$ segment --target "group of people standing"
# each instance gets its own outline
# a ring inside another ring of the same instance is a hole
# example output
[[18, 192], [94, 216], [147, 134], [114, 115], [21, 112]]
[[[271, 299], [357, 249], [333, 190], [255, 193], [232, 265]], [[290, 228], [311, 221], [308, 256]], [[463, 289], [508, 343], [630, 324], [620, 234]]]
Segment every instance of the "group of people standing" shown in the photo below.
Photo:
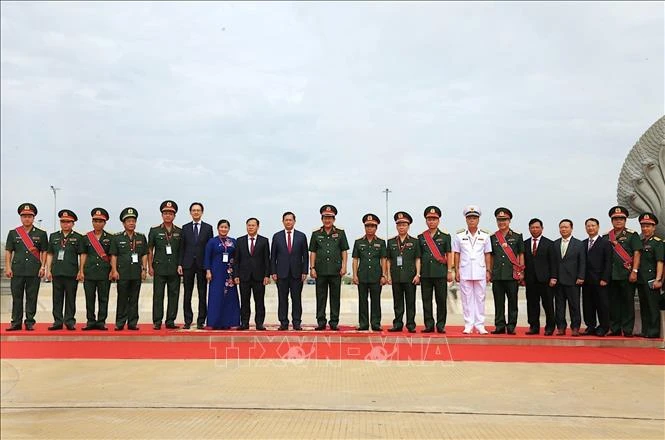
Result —
[[[149, 273], [153, 278], [153, 327], [175, 329], [181, 277], [184, 285], [184, 327], [248, 330], [253, 296], [255, 329], [265, 330], [265, 285], [277, 282], [279, 330], [302, 330], [302, 287], [308, 275], [316, 281], [316, 330], [338, 330], [342, 276], [346, 275], [349, 244], [344, 230], [334, 226], [337, 210], [332, 204], [320, 207], [322, 226], [312, 232], [309, 243], [304, 233], [295, 229], [296, 215], [290, 211], [281, 215], [284, 229], [274, 234], [271, 241], [258, 234], [260, 221], [253, 217], [246, 220], [247, 234], [236, 239], [229, 236], [231, 224], [225, 219], [218, 221], [216, 236], [211, 225], [202, 221], [204, 205], [196, 201], [190, 205], [191, 221], [180, 227], [173, 224], [179, 206], [170, 199], [161, 204], [162, 223], [151, 228], [147, 236], [135, 231], [139, 211], [127, 206], [119, 215], [124, 231], [113, 235], [104, 230], [110, 214], [100, 206], [91, 211], [93, 229], [83, 236], [72, 229], [78, 216], [67, 209], [59, 211], [61, 230], [48, 236], [32, 224], [38, 208], [29, 202], [18, 207], [22, 225], [9, 231], [6, 246], [6, 276], [10, 278], [13, 298], [11, 330], [33, 330], [39, 284], [43, 277], [53, 281], [53, 324], [48, 330], [75, 329], [77, 283], [83, 282], [86, 301], [86, 330], [106, 330], [110, 283], [117, 281], [116, 331], [138, 329], [138, 303], [141, 284]], [[553, 242], [542, 235], [543, 222], [535, 217], [529, 223], [530, 239], [511, 229], [512, 211], [501, 206], [494, 211], [498, 230], [492, 234], [479, 228], [480, 208], [471, 204], [462, 210], [468, 226], [452, 236], [439, 228], [441, 209], [430, 205], [423, 211], [427, 229], [416, 236], [408, 234], [413, 217], [403, 210], [394, 214], [397, 235], [386, 241], [375, 235], [381, 219], [371, 212], [361, 217], [366, 233], [354, 242], [352, 252], [352, 280], [358, 286], [359, 303], [358, 330], [382, 331], [380, 298], [383, 285], [392, 285], [394, 320], [388, 332], [416, 332], [416, 286], [421, 285], [425, 333], [445, 333], [447, 314], [447, 285], [454, 280], [459, 283], [465, 324], [463, 334], [485, 333], [485, 289], [491, 281], [495, 307], [494, 334], [515, 334], [518, 314], [517, 295], [519, 285], [526, 285], [528, 335], [539, 334], [541, 303], [545, 314], [544, 335], [566, 335], [566, 305], [569, 311], [571, 336], [584, 334], [633, 336], [635, 291], [638, 287], [643, 337], [660, 336], [658, 300], [662, 288], [665, 245], [654, 233], [658, 219], [651, 213], [640, 214], [642, 237], [625, 227], [628, 210], [618, 205], [609, 211], [613, 229], [600, 237], [598, 220], [592, 217], [584, 223], [589, 237], [582, 242], [572, 236], [573, 222], [565, 218], [559, 224], [561, 237]], [[195, 284], [198, 292], [198, 311], [195, 324], [191, 301]], [[580, 295], [582, 299], [586, 329], [581, 333]]]

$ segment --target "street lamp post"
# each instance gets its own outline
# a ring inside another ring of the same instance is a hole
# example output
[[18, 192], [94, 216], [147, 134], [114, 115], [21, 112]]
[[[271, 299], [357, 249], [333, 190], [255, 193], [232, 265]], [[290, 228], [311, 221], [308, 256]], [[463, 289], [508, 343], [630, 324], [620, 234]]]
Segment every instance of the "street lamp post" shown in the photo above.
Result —
[[50, 186], [50, 187], [53, 193], [54, 199], [53, 223], [53, 231], [51, 232], [55, 232], [57, 230], [56, 226], [57, 210], [57, 196], [56, 192], [62, 188], [58, 188], [53, 185]]
[[386, 240], [388, 240], [388, 233], [389, 235], [388, 226], [389, 222], [388, 215], [389, 217], [388, 203], [389, 193], [393, 192], [388, 188], [384, 188], [386, 189], [381, 192], [385, 193], [386, 213], [385, 223], [386, 225]]

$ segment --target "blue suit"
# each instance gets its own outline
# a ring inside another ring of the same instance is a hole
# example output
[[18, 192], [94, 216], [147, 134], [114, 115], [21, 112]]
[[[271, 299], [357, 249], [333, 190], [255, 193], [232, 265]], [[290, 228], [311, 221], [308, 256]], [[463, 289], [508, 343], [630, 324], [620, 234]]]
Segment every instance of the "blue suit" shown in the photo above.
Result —
[[287, 235], [285, 229], [273, 234], [271, 252], [271, 274], [277, 275], [278, 299], [278, 317], [281, 327], [287, 327], [289, 323], [288, 316], [288, 302], [290, 293], [292, 304], [292, 323], [294, 327], [300, 327], [301, 323], [302, 308], [301, 295], [303, 286], [302, 275], [308, 274], [309, 259], [307, 238], [304, 233], [293, 229], [291, 251], [289, 253], [287, 242]]

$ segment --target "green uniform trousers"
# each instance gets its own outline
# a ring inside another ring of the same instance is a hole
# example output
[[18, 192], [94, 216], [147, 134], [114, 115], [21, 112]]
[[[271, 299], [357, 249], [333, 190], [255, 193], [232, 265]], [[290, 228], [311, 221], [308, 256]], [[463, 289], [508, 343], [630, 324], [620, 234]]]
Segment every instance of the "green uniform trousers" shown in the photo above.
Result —
[[[381, 325], [381, 308], [380, 299], [382, 287], [379, 282], [376, 283], [358, 283], [359, 309], [359, 329], [369, 329], [370, 323], [373, 329], [379, 328]], [[368, 303], [368, 295], [371, 306], [371, 312]]]
[[[433, 329], [435, 325], [440, 330], [444, 330], [447, 318], [447, 278], [427, 278], [421, 278], [421, 292], [423, 304], [423, 308], [424, 324], [427, 329]], [[436, 303], [437, 310], [436, 315], [436, 324], [433, 315], [433, 306], [432, 302], [433, 296]]]
[[[53, 292], [52, 297], [54, 326], [62, 326], [64, 323], [68, 328], [74, 326], [76, 322], [75, 318], [76, 308], [76, 297], [78, 282], [75, 277], [54, 276], [52, 280], [52, 286]], [[63, 307], [64, 309], [64, 317], [63, 314]]]
[[117, 294], [116, 323], [116, 327], [123, 327], [127, 323], [128, 327], [137, 327], [139, 317], [138, 308], [138, 303], [142, 280], [140, 279], [134, 279], [130, 280], [117, 280]]
[[34, 317], [36, 313], [38, 293], [41, 281], [39, 277], [21, 276], [13, 276], [10, 281], [10, 288], [12, 295], [12, 309], [11, 326], [20, 326], [22, 323], [24, 308], [24, 296], [25, 298], [25, 325], [34, 325], [35, 321]]
[[[518, 314], [518, 282], [515, 280], [497, 280], [492, 282], [492, 289], [495, 307], [495, 329], [501, 331], [505, 329], [511, 332], [515, 330], [517, 324]], [[507, 320], [506, 322], [505, 306], [507, 297], [508, 309]]]
[[180, 277], [176, 274], [167, 276], [161, 275], [155, 275], [153, 281], [153, 303], [152, 316], [153, 324], [157, 325], [161, 325], [164, 315], [164, 291], [166, 286], [168, 303], [167, 304], [166, 318], [165, 323], [168, 325], [174, 325], [177, 316], [180, 286]]
[[638, 287], [638, 291], [640, 307], [640, 313], [642, 330], [641, 332], [645, 337], [656, 338], [660, 336], [660, 327], [659, 290], [654, 290], [649, 288], [648, 284], [640, 284]]
[[405, 308], [406, 308], [406, 325], [407, 329], [415, 329], [416, 325], [415, 321], [416, 305], [416, 286], [410, 282], [402, 282], [404, 283], [392, 282], [392, 288], [395, 317], [393, 321], [393, 327], [395, 328], [402, 329], [404, 325], [403, 320]]
[[328, 294], [330, 299], [330, 319], [328, 322], [331, 327], [338, 325], [339, 319], [341, 284], [341, 275], [319, 275], [316, 279], [316, 318], [319, 326], [326, 326], [326, 308], [328, 300]]
[[[101, 327], [105, 325], [108, 314], [108, 307], [110, 286], [111, 282], [108, 280], [90, 280], [86, 279], [83, 283], [86, 301], [86, 311], [87, 327]], [[95, 313], [95, 307], [97, 300], [99, 305], [97, 313]]]
[[621, 334], [622, 330], [624, 335], [632, 335], [634, 326], [635, 312], [634, 298], [636, 285], [626, 280], [611, 280], [609, 287], [610, 323], [610, 332]]

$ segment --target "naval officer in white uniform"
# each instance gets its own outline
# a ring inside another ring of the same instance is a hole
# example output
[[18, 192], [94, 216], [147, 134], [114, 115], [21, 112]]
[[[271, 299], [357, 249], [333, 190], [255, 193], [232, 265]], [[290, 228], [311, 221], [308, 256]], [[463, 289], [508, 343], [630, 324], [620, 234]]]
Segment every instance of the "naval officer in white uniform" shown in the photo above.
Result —
[[467, 228], [459, 230], [454, 237], [452, 247], [455, 257], [455, 276], [460, 288], [465, 326], [463, 333], [470, 334], [475, 326], [479, 334], [488, 334], [484, 326], [485, 312], [485, 293], [487, 282], [491, 282], [491, 247], [490, 234], [478, 228], [481, 211], [477, 205], [470, 205], [464, 208], [463, 213], [466, 219]]

